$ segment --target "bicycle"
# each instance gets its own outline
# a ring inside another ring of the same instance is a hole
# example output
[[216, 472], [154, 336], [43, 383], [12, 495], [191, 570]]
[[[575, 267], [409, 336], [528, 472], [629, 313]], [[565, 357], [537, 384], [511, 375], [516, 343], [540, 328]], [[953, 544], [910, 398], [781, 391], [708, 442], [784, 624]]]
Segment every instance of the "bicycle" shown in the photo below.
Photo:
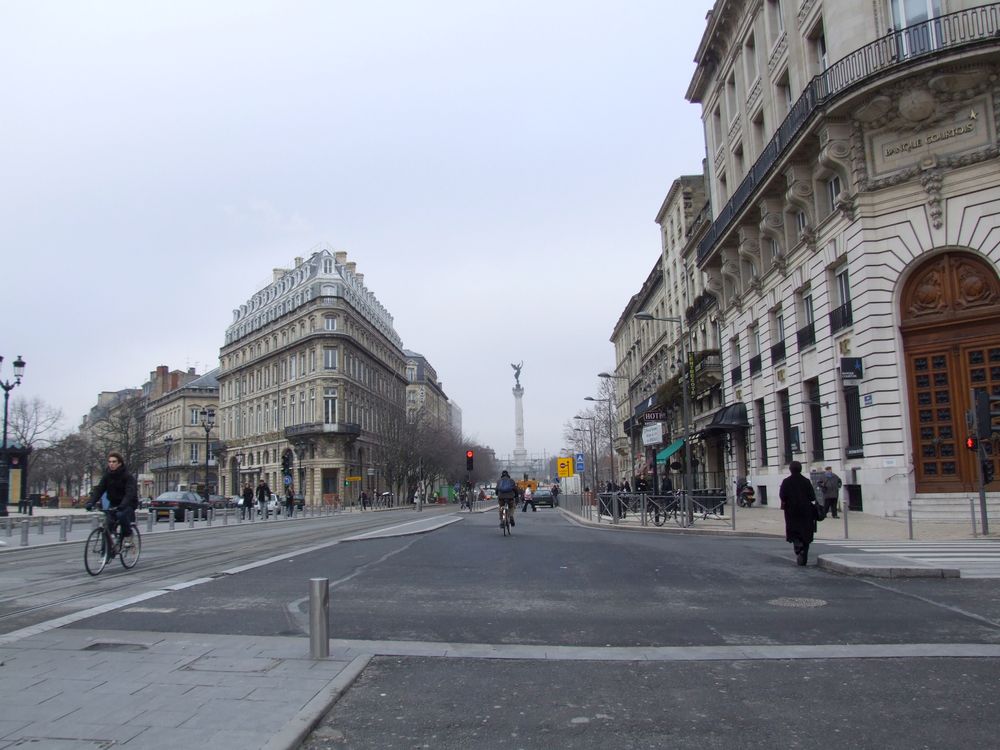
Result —
[[676, 496], [670, 494], [665, 497], [663, 502], [652, 497], [647, 498], [647, 515], [651, 517], [654, 524], [659, 527], [664, 525], [667, 519], [672, 519], [679, 523], [678, 519], [680, 515], [679, 508], [679, 502]]
[[135, 522], [130, 523], [131, 536], [125, 536], [117, 535], [117, 541], [112, 535], [109, 525], [109, 511], [102, 511], [102, 520], [100, 525], [91, 532], [86, 541], [84, 551], [85, 568], [91, 576], [98, 576], [110, 561], [117, 556], [125, 569], [131, 569], [137, 564], [141, 551], [141, 536]]
[[510, 512], [510, 507], [508, 503], [502, 499], [499, 501], [500, 515], [500, 523], [503, 535], [506, 536], [511, 535]]

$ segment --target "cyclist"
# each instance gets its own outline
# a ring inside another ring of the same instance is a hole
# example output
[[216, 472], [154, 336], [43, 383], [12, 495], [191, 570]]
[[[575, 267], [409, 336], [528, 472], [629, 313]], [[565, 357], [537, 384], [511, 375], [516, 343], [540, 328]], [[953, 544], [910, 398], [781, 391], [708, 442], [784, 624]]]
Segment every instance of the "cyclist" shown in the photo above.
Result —
[[[127, 469], [120, 452], [109, 452], [107, 460], [107, 468], [100, 481], [92, 490], [90, 500], [85, 506], [88, 511], [99, 504], [107, 516], [109, 531], [118, 526], [118, 538], [123, 541], [131, 535], [131, 525], [135, 520], [135, 510], [138, 505], [137, 483], [135, 478]], [[101, 500], [106, 493], [107, 508]]]
[[517, 500], [517, 486], [514, 480], [510, 476], [507, 470], [503, 470], [501, 475], [496, 485], [496, 489], [498, 502], [498, 512], [502, 513], [502, 508], [506, 504], [508, 511], [508, 516], [511, 526], [515, 526], [514, 516]]

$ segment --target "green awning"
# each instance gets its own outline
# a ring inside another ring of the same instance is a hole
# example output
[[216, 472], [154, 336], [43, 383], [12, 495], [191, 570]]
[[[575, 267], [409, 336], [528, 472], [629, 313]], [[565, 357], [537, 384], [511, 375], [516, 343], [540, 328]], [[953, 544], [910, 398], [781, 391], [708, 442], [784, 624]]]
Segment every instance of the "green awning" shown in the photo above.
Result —
[[684, 439], [678, 439], [662, 450], [656, 455], [656, 461], [659, 463], [663, 463], [684, 446]]

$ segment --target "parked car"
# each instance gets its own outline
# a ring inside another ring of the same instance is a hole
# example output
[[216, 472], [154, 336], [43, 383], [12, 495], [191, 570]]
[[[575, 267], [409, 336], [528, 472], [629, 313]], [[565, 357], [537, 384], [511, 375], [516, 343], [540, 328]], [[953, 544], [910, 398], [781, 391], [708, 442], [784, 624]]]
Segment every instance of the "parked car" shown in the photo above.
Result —
[[546, 505], [550, 507], [556, 507], [558, 503], [550, 488], [539, 487], [533, 494], [533, 500], [536, 505]]
[[[268, 515], [280, 515], [283, 504], [279, 499], [277, 495], [273, 493], [271, 493], [266, 503]], [[257, 503], [257, 509], [258, 515], [262, 515], [262, 510], [259, 503]]]
[[149, 507], [150, 513], [154, 514], [154, 518], [158, 521], [161, 517], [169, 518], [172, 512], [176, 521], [183, 521], [187, 510], [193, 511], [196, 516], [206, 511], [210, 506], [203, 498], [194, 492], [186, 491], [168, 491], [161, 494], [153, 500]]
[[209, 506], [214, 509], [224, 509], [230, 506], [229, 501], [226, 497], [217, 495], [209, 495]]

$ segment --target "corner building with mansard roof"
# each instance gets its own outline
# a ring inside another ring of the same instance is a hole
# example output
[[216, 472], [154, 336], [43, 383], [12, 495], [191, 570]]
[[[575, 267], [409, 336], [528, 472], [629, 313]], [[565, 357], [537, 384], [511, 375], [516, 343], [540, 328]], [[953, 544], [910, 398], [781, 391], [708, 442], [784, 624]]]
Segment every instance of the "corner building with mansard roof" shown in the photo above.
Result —
[[750, 429], [733, 434], [728, 460], [734, 469], [745, 465], [753, 484], [774, 504], [789, 461], [801, 460], [808, 471], [831, 465], [843, 479], [853, 506], [879, 515], [903, 515], [911, 498], [916, 514], [969, 520], [969, 497], [978, 487], [978, 458], [964, 447], [971, 388], [1000, 396], [1000, 167], [997, 134], [1000, 100], [1000, 4], [936, 0], [718, 0], [709, 14], [686, 98], [702, 106], [713, 221], [697, 249], [697, 262], [718, 301], [725, 401], [745, 404]]
[[364, 278], [344, 253], [323, 246], [305, 260], [296, 257], [293, 268], [273, 270], [273, 280], [236, 309], [220, 354], [219, 391], [220, 469], [223, 493], [237, 495], [245, 481], [254, 486], [262, 478], [279, 495], [287, 482], [312, 505], [355, 501], [363, 488], [370, 493], [386, 490], [378, 471], [379, 435], [389, 420], [402, 418], [405, 406], [405, 356], [390, 314], [364, 284]]

